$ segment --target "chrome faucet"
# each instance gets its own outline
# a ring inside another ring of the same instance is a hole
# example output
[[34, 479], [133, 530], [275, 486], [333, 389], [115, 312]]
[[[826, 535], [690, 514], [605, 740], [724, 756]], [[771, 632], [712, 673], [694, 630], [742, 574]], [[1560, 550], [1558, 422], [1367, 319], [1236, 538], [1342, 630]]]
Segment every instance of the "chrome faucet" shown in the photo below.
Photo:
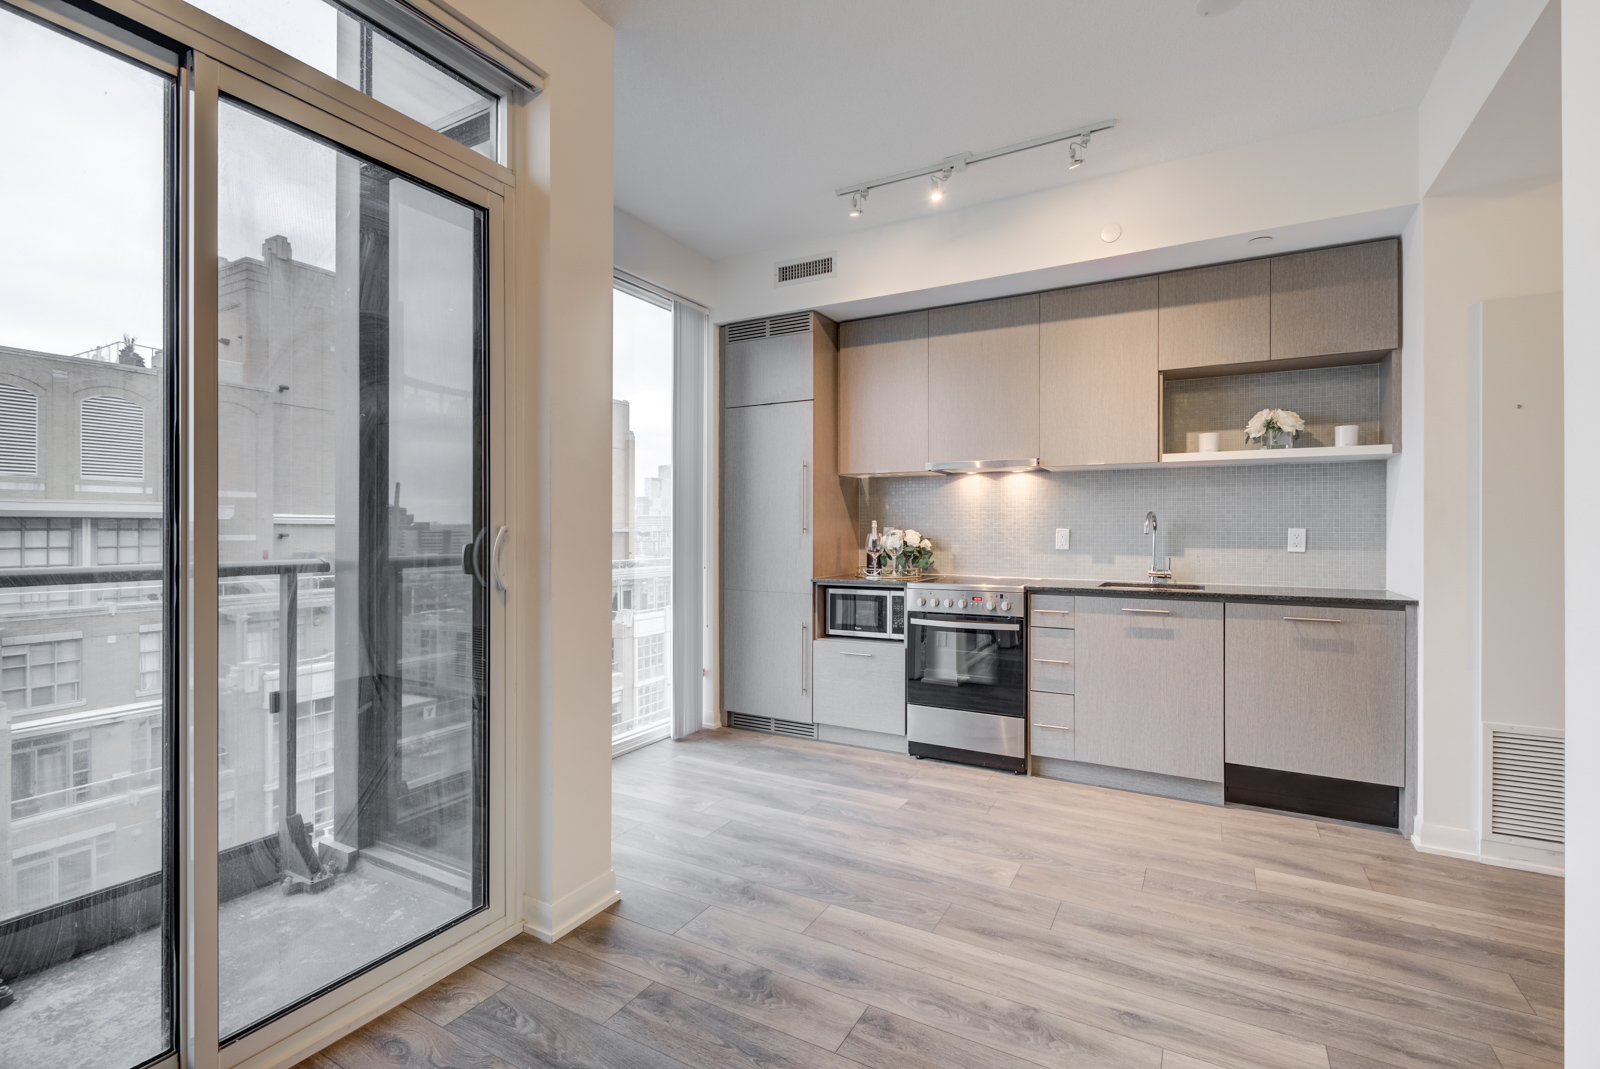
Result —
[[1170, 555], [1165, 569], [1157, 569], [1157, 563], [1156, 546], [1157, 518], [1154, 512], [1150, 510], [1146, 516], [1144, 522], [1144, 532], [1151, 536], [1151, 565], [1148, 574], [1152, 586], [1172, 579]]

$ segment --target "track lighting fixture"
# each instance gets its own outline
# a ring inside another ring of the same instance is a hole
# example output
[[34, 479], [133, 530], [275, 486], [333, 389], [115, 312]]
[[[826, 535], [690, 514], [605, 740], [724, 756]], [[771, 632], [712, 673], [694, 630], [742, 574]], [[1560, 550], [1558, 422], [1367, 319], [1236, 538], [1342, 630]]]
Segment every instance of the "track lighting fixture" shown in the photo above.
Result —
[[865, 200], [873, 188], [925, 177], [931, 179], [930, 202], [937, 203], [943, 199], [944, 186], [953, 173], [963, 171], [972, 164], [1051, 144], [1069, 142], [1069, 170], [1082, 166], [1092, 133], [1115, 128], [1116, 120], [1111, 119], [1079, 126], [1068, 130], [978, 153], [966, 152], [947, 157], [935, 164], [835, 189], [836, 196], [850, 196], [851, 202], [850, 217], [858, 217], [863, 213]]

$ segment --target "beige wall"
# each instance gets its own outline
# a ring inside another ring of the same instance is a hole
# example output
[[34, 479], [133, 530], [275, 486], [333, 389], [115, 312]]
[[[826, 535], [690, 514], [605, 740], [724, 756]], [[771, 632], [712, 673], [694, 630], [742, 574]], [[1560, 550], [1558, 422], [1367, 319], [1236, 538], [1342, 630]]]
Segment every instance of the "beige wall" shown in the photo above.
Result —
[[610, 460], [612, 217], [612, 30], [577, 0], [457, 0], [454, 9], [491, 36], [547, 71], [546, 90], [510, 115], [517, 174], [513, 293], [505, 447], [509, 489], [505, 522], [512, 531], [505, 558], [513, 593], [508, 601], [507, 658], [513, 667], [510, 687], [524, 792], [513, 827], [524, 872], [524, 921], [540, 937], [555, 938], [617, 898], [610, 862]]
[[[1422, 518], [1422, 601], [1420, 778], [1422, 806], [1416, 838], [1427, 849], [1477, 856], [1479, 849], [1480, 759], [1475, 656], [1478, 577], [1475, 558], [1476, 490], [1473, 457], [1473, 376], [1469, 330], [1473, 304], [1498, 298], [1561, 291], [1561, 188], [1559, 183], [1500, 196], [1426, 198], [1419, 209], [1422, 251], [1421, 296], [1409, 306], [1421, 310], [1424, 361], [1422, 442], [1425, 459]], [[1408, 448], [1415, 428], [1407, 426]]]

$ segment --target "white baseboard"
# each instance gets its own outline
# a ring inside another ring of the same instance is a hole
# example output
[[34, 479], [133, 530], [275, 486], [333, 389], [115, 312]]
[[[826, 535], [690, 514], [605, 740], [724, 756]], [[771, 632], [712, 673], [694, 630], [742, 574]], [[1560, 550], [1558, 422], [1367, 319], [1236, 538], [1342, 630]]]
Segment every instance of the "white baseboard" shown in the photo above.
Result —
[[411, 997], [479, 958], [500, 944], [522, 933], [524, 927], [512, 918], [483, 930], [420, 967], [397, 978], [338, 1008], [306, 1027], [298, 1029], [288, 1037], [240, 1063], [237, 1069], [279, 1069], [296, 1065], [404, 1002]]
[[1480, 856], [1479, 839], [1476, 830], [1438, 825], [1431, 825], [1419, 820], [1416, 826], [1417, 830], [1412, 839], [1413, 845], [1421, 852], [1478, 860]]
[[595, 915], [621, 899], [614, 871], [609, 870], [554, 902], [547, 902], [529, 896], [525, 897], [525, 931], [547, 943], [553, 943]]
[[1484, 839], [1481, 845], [1482, 860], [1487, 864], [1564, 877], [1564, 849], [1548, 849], [1527, 845]]
[[1549, 850], [1478, 838], [1472, 830], [1419, 823], [1411, 842], [1419, 852], [1459, 858], [1500, 867], [1564, 876], [1564, 852], [1557, 850]]

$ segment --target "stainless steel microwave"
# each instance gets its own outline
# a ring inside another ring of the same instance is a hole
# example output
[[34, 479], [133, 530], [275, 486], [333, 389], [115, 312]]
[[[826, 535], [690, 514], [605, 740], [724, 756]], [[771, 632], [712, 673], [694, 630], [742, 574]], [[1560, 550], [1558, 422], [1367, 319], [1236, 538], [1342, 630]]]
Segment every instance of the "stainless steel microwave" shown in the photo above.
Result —
[[825, 589], [825, 617], [826, 635], [904, 641], [906, 633], [905, 594], [904, 589], [858, 587]]

